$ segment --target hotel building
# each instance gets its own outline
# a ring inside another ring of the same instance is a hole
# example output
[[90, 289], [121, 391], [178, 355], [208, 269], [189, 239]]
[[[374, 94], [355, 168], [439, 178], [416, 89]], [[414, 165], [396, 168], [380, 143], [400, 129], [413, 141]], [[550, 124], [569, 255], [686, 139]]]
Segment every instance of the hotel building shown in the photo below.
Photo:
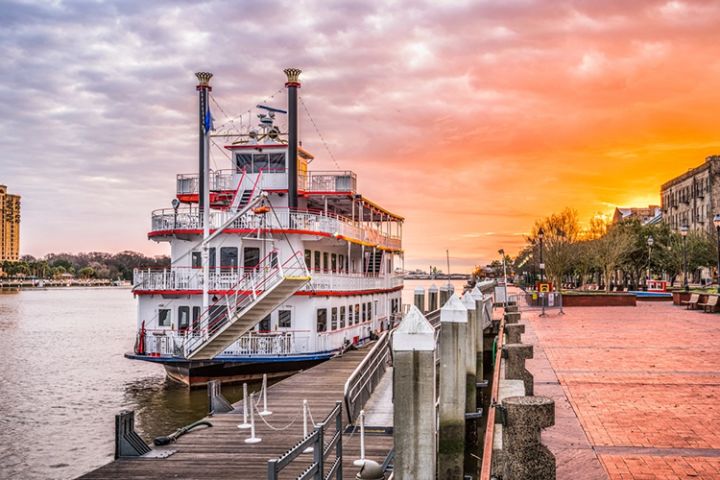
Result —
[[677, 231], [683, 226], [687, 226], [691, 231], [702, 230], [711, 231], [713, 227], [713, 218], [716, 213], [720, 213], [720, 155], [714, 155], [706, 158], [704, 163], [672, 179], [661, 186], [661, 203], [663, 220], [670, 225], [673, 230]]
[[20, 218], [20, 195], [7, 194], [7, 187], [4, 185], [0, 185], [0, 261], [15, 261], [19, 260], [19, 240]]

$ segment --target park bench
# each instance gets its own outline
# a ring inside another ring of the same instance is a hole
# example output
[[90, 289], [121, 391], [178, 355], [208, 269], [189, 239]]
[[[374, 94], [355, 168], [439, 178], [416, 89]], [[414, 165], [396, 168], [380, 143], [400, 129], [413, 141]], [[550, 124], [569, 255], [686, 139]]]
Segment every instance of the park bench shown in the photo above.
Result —
[[695, 309], [698, 307], [699, 299], [699, 294], [691, 294], [689, 300], [682, 301], [681, 304], [686, 305], [686, 309]]
[[709, 296], [707, 301], [704, 303], [698, 303], [698, 306], [702, 306], [704, 310], [706, 313], [710, 312], [714, 312], [716, 307], [718, 303], [718, 296]]

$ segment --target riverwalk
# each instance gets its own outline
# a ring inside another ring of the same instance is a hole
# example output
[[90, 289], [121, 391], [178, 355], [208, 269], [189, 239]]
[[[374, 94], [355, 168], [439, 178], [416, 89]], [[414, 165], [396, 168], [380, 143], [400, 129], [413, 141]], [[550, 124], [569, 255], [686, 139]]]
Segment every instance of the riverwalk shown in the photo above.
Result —
[[535, 377], [536, 394], [554, 398], [556, 406], [556, 424], [542, 432], [543, 441], [557, 457], [557, 479], [720, 479], [720, 317], [664, 303], [640, 303], [635, 307], [585, 307], [565, 308], [565, 315], [552, 314], [542, 318], [537, 311], [523, 311], [523, 322], [527, 327], [524, 340], [535, 345], [535, 355], [525, 363]]

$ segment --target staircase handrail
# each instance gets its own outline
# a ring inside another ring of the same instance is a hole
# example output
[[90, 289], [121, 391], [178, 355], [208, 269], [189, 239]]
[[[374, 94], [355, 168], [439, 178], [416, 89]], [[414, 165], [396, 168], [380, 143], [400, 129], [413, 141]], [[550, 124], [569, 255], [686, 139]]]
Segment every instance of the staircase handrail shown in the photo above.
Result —
[[369, 352], [348, 378], [344, 385], [344, 402], [349, 424], [352, 424], [362, 408], [363, 408], [385, 372], [388, 360], [391, 356], [391, 349], [390, 338], [394, 329], [384, 332]]
[[241, 177], [239, 181], [232, 201], [230, 204], [230, 208], [234, 210], [235, 209], [237, 208], [235, 202], [238, 197], [241, 188], [246, 177], [246, 169], [247, 168], [243, 167]]

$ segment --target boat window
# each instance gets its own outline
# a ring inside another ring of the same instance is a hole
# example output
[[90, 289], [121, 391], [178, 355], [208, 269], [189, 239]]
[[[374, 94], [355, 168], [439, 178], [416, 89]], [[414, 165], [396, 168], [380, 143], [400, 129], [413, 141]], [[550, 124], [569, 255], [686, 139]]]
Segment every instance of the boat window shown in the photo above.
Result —
[[361, 319], [360, 318], [360, 305], [358, 304], [356, 304], [354, 308], [355, 308], [355, 324], [360, 323]]
[[364, 302], [362, 305], [362, 320], [364, 323], [367, 319], [366, 309], [366, 305]]
[[240, 153], [235, 155], [237, 172], [239, 173], [245, 168], [247, 172], [252, 172], [252, 154]]
[[260, 249], [256, 247], [246, 247], [243, 251], [243, 266], [246, 268], [250, 268], [255, 267], [259, 264], [260, 258]]
[[270, 262], [271, 268], [274, 268], [278, 266], [278, 254], [276, 251], [272, 251], [270, 254]]
[[353, 315], [354, 310], [352, 305], [349, 305], [348, 308], [348, 317], [347, 324], [348, 326], [352, 326], [354, 324]]
[[171, 325], [171, 310], [162, 308], [158, 310], [158, 325], [162, 327], [167, 327]]
[[367, 310], [368, 320], [372, 320], [373, 319], [372, 310], [372, 306], [371, 302], [367, 302]]
[[317, 332], [322, 332], [326, 331], [327, 327], [327, 309], [318, 309], [316, 313], [316, 328]]
[[269, 314], [261, 320], [258, 326], [258, 331], [261, 332], [268, 332], [272, 329], [270, 327], [271, 315]]
[[278, 324], [279, 328], [292, 328], [291, 310], [278, 310]]
[[285, 170], [285, 153], [274, 153], [269, 155], [269, 170], [275, 172], [281, 172]]
[[178, 325], [180, 330], [186, 330], [189, 326], [190, 310], [190, 306], [179, 306], [178, 309]]
[[238, 268], [238, 247], [221, 247], [220, 252], [220, 264], [221, 268]]
[[331, 330], [336, 330], [338, 327], [337, 323], [338, 315], [338, 311], [337, 307], [332, 307], [331, 314]]
[[332, 272], [337, 272], [337, 254], [333, 253], [331, 255], [331, 268]]
[[340, 309], [340, 315], [339, 328], [341, 328], [341, 329], [345, 327], [345, 320], [346, 308], [345, 306], [341, 306]]
[[202, 268], [202, 256], [201, 252], [192, 252], [192, 262], [191, 264], [192, 268]]
[[323, 271], [327, 272], [329, 268], [328, 253], [329, 252], [323, 252]]
[[346, 270], [345, 267], [345, 259], [343, 254], [339, 255], [339, 270], [340, 272], [344, 272]]
[[193, 317], [192, 324], [192, 330], [194, 331], [198, 331], [200, 327], [199, 326], [200, 315], [201, 311], [201, 307], [195, 305], [192, 309], [192, 319]]
[[307, 249], [306, 248], [304, 253], [305, 255], [305, 260], [306, 266], [309, 270], [310, 269], [312, 268], [311, 261], [312, 263], [311, 254], [311, 250]]
[[209, 251], [209, 267], [213, 270], [216, 266], [216, 247], [212, 247], [208, 249]]
[[253, 166], [252, 173], [258, 173], [267, 169], [268, 165], [268, 154], [255, 154], [253, 158]]
[[215, 304], [210, 306], [208, 310], [208, 318], [206, 327], [212, 329], [216, 329], [227, 321], [227, 311], [224, 305]]
[[321, 269], [321, 254], [319, 251], [315, 251], [314, 254], [314, 270], [316, 271], [320, 271]]

